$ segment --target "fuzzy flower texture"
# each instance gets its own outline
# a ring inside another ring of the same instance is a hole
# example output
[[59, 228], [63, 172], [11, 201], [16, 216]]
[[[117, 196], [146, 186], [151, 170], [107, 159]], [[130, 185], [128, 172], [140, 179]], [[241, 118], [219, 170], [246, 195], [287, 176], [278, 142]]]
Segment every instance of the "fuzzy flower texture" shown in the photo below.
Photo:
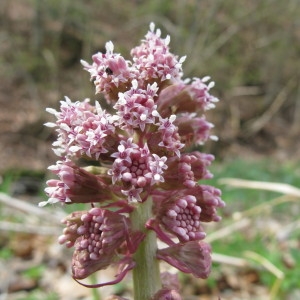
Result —
[[[105, 99], [110, 108], [104, 109], [97, 100], [93, 105], [89, 99], [74, 102], [67, 98], [61, 102], [59, 111], [48, 107], [47, 111], [55, 116], [56, 121], [45, 125], [56, 129], [57, 139], [53, 144], [53, 150], [59, 157], [57, 164], [48, 168], [59, 178], [47, 181], [46, 193], [49, 199], [39, 205], [58, 203], [68, 204], [79, 203], [90, 203], [90, 209], [85, 211], [75, 211], [64, 219], [65, 229], [59, 239], [60, 243], [73, 248], [72, 271], [75, 280], [81, 280], [95, 272], [113, 266], [117, 266], [117, 274], [113, 281], [102, 283], [96, 286], [118, 283], [126, 274], [136, 266], [134, 255], [148, 231], [155, 231], [157, 238], [161, 240], [165, 246], [157, 250], [157, 258], [166, 262], [183, 272], [191, 274], [199, 278], [206, 278], [210, 272], [211, 260], [211, 250], [209, 245], [203, 241], [205, 235], [203, 223], [220, 220], [216, 210], [224, 205], [218, 189], [198, 183], [203, 179], [209, 179], [213, 175], [206, 169], [215, 157], [194, 150], [209, 139], [217, 139], [209, 133], [213, 125], [207, 121], [204, 115], [207, 110], [214, 108], [218, 99], [210, 94], [210, 89], [214, 86], [209, 77], [188, 79], [183, 79], [182, 64], [186, 57], [179, 58], [170, 52], [169, 47], [170, 37], [162, 38], [160, 30], [151, 22], [149, 31], [139, 45], [131, 50], [132, 61], [126, 60], [119, 54], [114, 52], [113, 42], [106, 42], [106, 53], [99, 52], [92, 56], [92, 64], [82, 61], [83, 68], [89, 72], [97, 93]], [[140, 230], [133, 229], [131, 217], [132, 212], [146, 201], [153, 201], [153, 214]], [[168, 295], [176, 292], [165, 287], [160, 293]], [[157, 296], [157, 300], [165, 297]]]

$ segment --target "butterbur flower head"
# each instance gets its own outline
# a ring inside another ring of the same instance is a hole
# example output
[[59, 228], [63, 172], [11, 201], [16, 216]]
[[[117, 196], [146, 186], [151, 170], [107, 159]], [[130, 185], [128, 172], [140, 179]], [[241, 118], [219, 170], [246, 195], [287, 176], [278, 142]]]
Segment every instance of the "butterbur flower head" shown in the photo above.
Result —
[[67, 217], [61, 222], [67, 226], [63, 229], [63, 234], [58, 238], [58, 242], [61, 244], [65, 244], [67, 248], [73, 247], [78, 237], [80, 236], [78, 232], [78, 228], [83, 225], [83, 221], [81, 220], [82, 214], [83, 216], [86, 212], [84, 211], [76, 211], [67, 216]]
[[163, 116], [168, 115], [170, 107], [172, 108], [172, 112], [176, 114], [189, 113], [203, 113], [207, 110], [211, 109], [215, 107], [215, 103], [219, 100], [208, 92], [214, 85], [213, 81], [207, 85], [205, 83], [209, 77], [203, 78], [205, 79], [194, 78], [192, 82], [188, 80], [182, 81], [177, 81], [163, 89], [159, 95], [157, 102], [158, 109], [162, 117]]
[[119, 117], [119, 124], [120, 128], [131, 131], [135, 129], [139, 129], [142, 131], [144, 131], [147, 124], [154, 124], [155, 122], [157, 113], [154, 98], [158, 89], [156, 83], [152, 84], [153, 85], [148, 84], [147, 89], [138, 88], [138, 84], [137, 80], [133, 80], [131, 89], [123, 93], [119, 93], [119, 98], [117, 102], [113, 107], [117, 110], [117, 114]]
[[206, 121], [204, 117], [196, 117], [196, 114], [190, 114], [186, 113], [177, 118], [176, 123], [178, 127], [178, 132], [182, 140], [185, 144], [187, 148], [193, 145], [201, 145], [205, 143], [210, 137], [210, 131], [212, 127], [213, 129], [213, 124]]
[[201, 211], [200, 220], [202, 222], [217, 222], [221, 220], [221, 218], [217, 213], [217, 208], [221, 208], [225, 206], [225, 204], [223, 200], [222, 202], [221, 195], [221, 191], [218, 189], [214, 187], [206, 185], [196, 185], [196, 186], [189, 190], [188, 193], [195, 196], [197, 200], [197, 205], [201, 207]]
[[[198, 152], [192, 152], [187, 154], [182, 155], [178, 164], [179, 177], [178, 178], [181, 183], [187, 188], [192, 188], [196, 185], [199, 180], [204, 179], [208, 179], [212, 178], [212, 174], [208, 171], [207, 167], [211, 164], [211, 162], [214, 158], [214, 156], [209, 154], [205, 154]], [[166, 174], [166, 178], [167, 176], [169, 174]]]
[[139, 72], [139, 78], [145, 82], [151, 82], [155, 80], [163, 81], [168, 80], [174, 80], [180, 78], [182, 75], [182, 64], [185, 60], [185, 56], [180, 59], [169, 51], [169, 47], [170, 37], [168, 36], [164, 39], [161, 38], [161, 33], [160, 29], [155, 30], [155, 26], [153, 22], [150, 25], [150, 31], [146, 34], [145, 38], [140, 46], [135, 47], [131, 52], [132, 57], [135, 64]]
[[58, 136], [57, 140], [53, 144], [54, 148], [53, 149], [56, 155], [61, 156], [65, 156], [72, 147], [76, 137], [77, 133], [76, 128], [81, 125], [82, 121], [86, 119], [86, 115], [92, 113], [93, 107], [89, 103], [89, 99], [85, 99], [85, 100], [81, 102], [79, 101], [73, 102], [66, 96], [65, 101], [61, 101], [60, 111], [56, 111], [55, 109], [49, 108], [45, 109], [50, 113], [53, 114], [57, 119], [55, 123], [49, 122], [44, 125], [51, 127], [56, 127], [56, 131], [58, 132]]
[[[119, 251], [120, 253], [122, 244], [129, 241], [130, 237], [130, 226], [129, 219], [120, 214], [98, 208], [93, 208], [88, 211], [74, 214], [72, 214], [63, 221], [67, 226], [63, 234], [59, 239], [59, 243], [65, 243], [69, 247], [74, 246], [75, 250], [73, 255], [72, 266], [72, 270], [74, 278], [79, 279], [85, 278], [96, 271], [107, 268], [110, 265], [119, 261], [121, 256], [117, 256]], [[130, 252], [132, 248], [131, 246], [126, 249]], [[140, 238], [135, 240], [139, 242]]]
[[[157, 250], [157, 258], [165, 261], [180, 270], [201, 278], [207, 278], [211, 265], [210, 246], [202, 241], [206, 236], [201, 222], [220, 221], [216, 208], [224, 206], [220, 191], [213, 187], [199, 184], [200, 180], [212, 178], [208, 168], [214, 158], [213, 155], [190, 150], [196, 145], [202, 145], [209, 139], [216, 139], [210, 132], [214, 125], [205, 120], [205, 112], [214, 107], [218, 99], [209, 93], [214, 84], [209, 77], [187, 79], [183, 79], [182, 65], [186, 57], [180, 58], [169, 51], [170, 36], [162, 38], [160, 30], [151, 22], [150, 29], [140, 45], [131, 50], [131, 61], [114, 52], [113, 42], [106, 42], [105, 52], [93, 55], [91, 64], [81, 61], [85, 70], [89, 72], [97, 94], [101, 94], [109, 107], [105, 111], [97, 100], [93, 105], [88, 99], [73, 102], [67, 97], [60, 104], [60, 110], [46, 109], [56, 118], [55, 122], [45, 124], [56, 129], [58, 136], [53, 145], [53, 149], [60, 159], [55, 165], [48, 168], [59, 178], [47, 181], [46, 193], [49, 197], [48, 201], [42, 202], [40, 206], [50, 203], [90, 203], [92, 209], [74, 212], [64, 219], [65, 228], [58, 242], [75, 248], [72, 261], [73, 278], [77, 281], [85, 278], [95, 272], [112, 266], [116, 267], [116, 276], [112, 281], [92, 285], [80, 284], [90, 287], [97, 287], [118, 283], [132, 268], [141, 263], [141, 255], [135, 253], [146, 235], [145, 245], [157, 237], [166, 244], [167, 248]], [[166, 273], [162, 278], [163, 284], [160, 290], [150, 292], [146, 300], [180, 300], [178, 278]], [[154, 230], [156, 234], [148, 234], [148, 230]], [[79, 167], [90, 162], [92, 166]], [[151, 205], [144, 203], [149, 200]]]
[[142, 149], [136, 144], [132, 142], [132, 138], [126, 141], [122, 141], [118, 148], [118, 152], [112, 154], [112, 157], [116, 158], [109, 173], [112, 175], [112, 180], [114, 184], [119, 183], [122, 187], [122, 193], [128, 197], [128, 201], [131, 202], [142, 201], [140, 194], [146, 189], [157, 183], [164, 182], [163, 173], [167, 167], [165, 163], [167, 157], [160, 157], [155, 154], [151, 154], [146, 143]]
[[188, 91], [197, 104], [197, 110], [207, 110], [211, 109], [215, 107], [215, 103], [219, 101], [218, 98], [215, 97], [209, 93], [209, 90], [215, 85], [214, 81], [207, 84], [205, 83], [210, 80], [210, 76], [207, 76], [201, 79], [199, 78], [194, 78], [191, 84], [187, 88]]
[[209, 245], [201, 241], [190, 241], [183, 244], [178, 244], [170, 246], [167, 248], [157, 250], [157, 257], [165, 261], [171, 265], [185, 273], [189, 273], [193, 275], [198, 278], [207, 278], [210, 272], [211, 266], [211, 249]]
[[55, 115], [57, 119], [56, 123], [46, 123], [47, 126], [56, 128], [58, 135], [57, 141], [53, 143], [55, 153], [59, 156], [78, 157], [85, 157], [98, 160], [101, 154], [104, 154], [110, 151], [112, 146], [118, 138], [115, 132], [115, 123], [118, 117], [110, 114], [103, 110], [98, 102], [93, 106], [89, 104], [89, 98], [82, 102], [73, 102], [68, 98], [66, 96], [66, 100], [61, 102], [60, 113], [53, 109], [47, 109], [47, 111]]
[[192, 152], [190, 153], [183, 153], [180, 157], [172, 157], [168, 159], [167, 164], [167, 168], [164, 173], [165, 182], [160, 186], [166, 190], [173, 190], [175, 186], [177, 190], [178, 189], [194, 188], [199, 180], [204, 179], [208, 179], [212, 178], [212, 175], [207, 168], [210, 165], [214, 158], [214, 156], [210, 154], [206, 154], [198, 152]]
[[205, 238], [205, 234], [200, 222], [201, 207], [197, 205], [196, 197], [189, 195], [184, 196], [180, 197], [180, 195], [174, 195], [169, 198], [159, 202], [160, 203], [156, 203], [158, 212], [156, 218], [149, 221], [148, 226], [157, 232], [158, 237], [168, 244], [173, 244], [173, 242], [162, 232], [161, 227], [168, 232], [172, 234], [177, 237], [179, 241], [183, 243], [188, 241], [195, 240], [199, 240]]
[[175, 115], [172, 115], [168, 118], [160, 118], [158, 131], [161, 135], [160, 137], [161, 141], [159, 142], [158, 146], [165, 148], [167, 152], [171, 154], [175, 153], [179, 158], [181, 154], [180, 151], [184, 146], [184, 145], [181, 141], [180, 136], [178, 133], [178, 128], [172, 123], [175, 121], [176, 117]]
[[93, 62], [91, 66], [86, 62], [82, 60], [81, 62], [85, 69], [89, 72], [91, 76], [91, 80], [93, 80], [96, 87], [96, 93], [103, 93], [106, 97], [108, 101], [116, 101], [118, 97], [118, 92], [125, 90], [128, 82], [136, 77], [137, 73], [135, 69], [130, 67], [130, 63], [123, 58], [120, 54], [114, 53], [114, 46], [111, 41], [106, 43], [106, 53], [100, 52], [92, 56]]
[[103, 203], [107, 201], [111, 201], [113, 196], [111, 188], [104, 179], [89, 172], [79, 167], [69, 160], [59, 161], [53, 166], [49, 167], [50, 170], [58, 176], [60, 180], [51, 179], [46, 182], [48, 186], [45, 191], [49, 198], [47, 202], [42, 202], [38, 205], [43, 206], [49, 203], [55, 203], [59, 202], [67, 204], [76, 203], [91, 203], [96, 202]]

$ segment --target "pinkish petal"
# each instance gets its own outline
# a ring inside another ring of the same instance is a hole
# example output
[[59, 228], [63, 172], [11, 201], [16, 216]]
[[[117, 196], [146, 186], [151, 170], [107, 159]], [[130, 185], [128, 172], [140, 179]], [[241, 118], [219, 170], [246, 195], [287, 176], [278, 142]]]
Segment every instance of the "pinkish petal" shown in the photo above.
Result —
[[163, 288], [156, 293], [151, 300], [181, 300], [182, 298], [177, 290], [174, 290]]
[[157, 251], [157, 258], [161, 259], [167, 262], [171, 265], [183, 272], [190, 273], [196, 277], [201, 278], [207, 278], [210, 272], [211, 264], [211, 248], [207, 243], [194, 241], [190, 241], [183, 244], [177, 244]]
[[125, 259], [120, 260], [117, 264], [119, 265], [118, 272], [115, 276], [115, 279], [107, 282], [102, 283], [94, 284], [91, 285], [80, 282], [78, 279], [82, 279], [83, 278], [78, 278], [74, 275], [73, 274], [73, 279], [78, 283], [83, 286], [90, 288], [97, 288], [102, 287], [108, 285], [113, 285], [118, 283], [124, 279], [128, 272], [134, 268], [135, 264], [133, 260], [127, 257], [123, 258]]
[[49, 198], [56, 199], [56, 202], [61, 202], [69, 204], [74, 203], [90, 203], [110, 201], [112, 200], [113, 196], [111, 187], [108, 185], [104, 176], [97, 176], [77, 166], [71, 160], [58, 161], [54, 172], [59, 176], [60, 180], [50, 180], [46, 182], [48, 186], [45, 190]]

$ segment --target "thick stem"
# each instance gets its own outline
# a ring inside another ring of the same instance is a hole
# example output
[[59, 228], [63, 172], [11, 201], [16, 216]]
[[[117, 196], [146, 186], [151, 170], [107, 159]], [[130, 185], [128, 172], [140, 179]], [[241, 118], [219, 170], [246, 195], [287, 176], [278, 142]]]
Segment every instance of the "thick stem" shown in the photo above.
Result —
[[[156, 235], [154, 231], [148, 230], [146, 232], [146, 236], [136, 252], [134, 257], [136, 265], [133, 271], [134, 299], [137, 300], [150, 300], [153, 296], [161, 287], [160, 273], [158, 259], [157, 261], [156, 254], [157, 248]], [[145, 224], [148, 219], [152, 216], [152, 199], [148, 199], [148, 200], [141, 204], [139, 203], [136, 208], [131, 214], [131, 218], [132, 224], [134, 230], [140, 230], [145, 232]]]

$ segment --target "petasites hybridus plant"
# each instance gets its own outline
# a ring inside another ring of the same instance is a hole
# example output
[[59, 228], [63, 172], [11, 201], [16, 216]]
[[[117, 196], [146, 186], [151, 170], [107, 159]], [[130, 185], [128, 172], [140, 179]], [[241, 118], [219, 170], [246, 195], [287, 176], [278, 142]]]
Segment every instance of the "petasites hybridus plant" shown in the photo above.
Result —
[[[215, 209], [225, 206], [218, 189], [199, 183], [203, 179], [208, 179], [213, 176], [207, 169], [213, 159], [213, 155], [190, 150], [216, 137], [209, 134], [213, 125], [206, 120], [204, 115], [206, 110], [214, 108], [218, 99], [209, 93], [214, 84], [208, 77], [188, 79], [183, 79], [182, 64], [186, 57], [178, 58], [169, 51], [170, 37], [162, 38], [160, 30], [151, 22], [149, 31], [140, 45], [131, 50], [132, 61], [126, 60], [119, 54], [115, 53], [112, 41], [106, 44], [106, 52], [93, 55], [91, 64], [82, 61], [85, 70], [89, 72], [97, 93], [102, 95], [111, 107], [105, 111], [97, 101], [92, 105], [88, 99], [73, 102], [68, 98], [61, 102], [60, 111], [50, 108], [46, 110], [56, 117], [56, 122], [45, 124], [56, 129], [58, 136], [53, 144], [55, 153], [59, 156], [59, 162], [49, 168], [59, 179], [47, 181], [48, 201], [40, 203], [41, 206], [58, 202], [63, 204], [90, 203], [90, 208], [84, 211], [75, 211], [64, 219], [65, 228], [59, 242], [73, 248], [72, 273], [76, 281], [84, 279], [95, 272], [112, 266], [116, 266], [116, 277], [111, 281], [88, 286], [99, 287], [120, 282], [129, 271], [133, 271], [134, 300], [180, 299], [179, 288], [171, 274], [160, 276], [159, 260], [163, 260], [179, 270], [199, 278], [207, 278], [211, 265], [211, 247], [203, 241], [205, 237], [203, 223], [221, 220]], [[158, 250], [157, 238], [165, 245]]]

